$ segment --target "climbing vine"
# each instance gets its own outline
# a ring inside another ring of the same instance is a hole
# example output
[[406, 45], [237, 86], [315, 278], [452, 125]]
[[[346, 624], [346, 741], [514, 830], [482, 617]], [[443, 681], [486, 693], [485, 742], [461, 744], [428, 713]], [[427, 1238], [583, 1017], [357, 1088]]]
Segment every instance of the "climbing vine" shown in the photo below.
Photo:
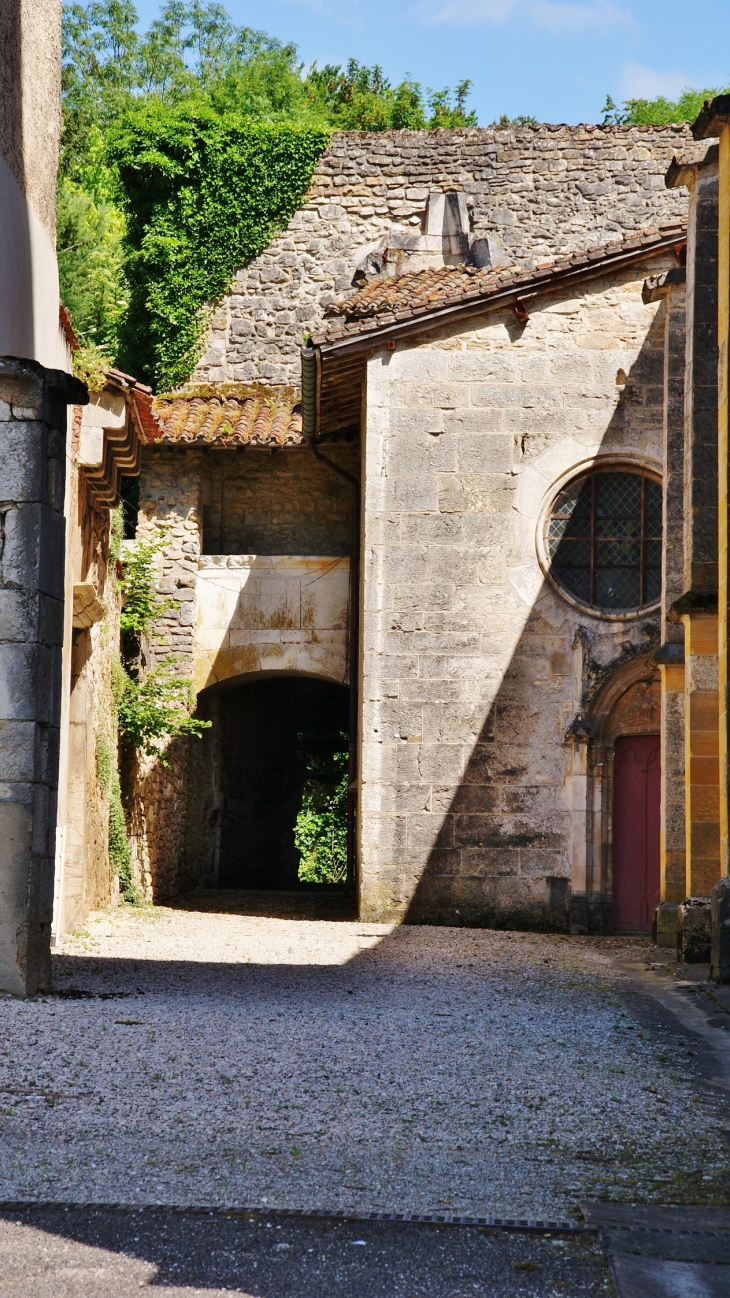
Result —
[[183, 733], [199, 736], [212, 723], [192, 717], [194, 694], [191, 680], [175, 674], [175, 657], [169, 654], [156, 667], [142, 671], [141, 641], [173, 601], [162, 599], [156, 592], [156, 557], [166, 541], [164, 535], [150, 540], [140, 539], [126, 557], [120, 584], [122, 599], [120, 619], [123, 671], [118, 692], [117, 711], [119, 731], [135, 748], [158, 758], [162, 765], [167, 765], [162, 746]]
[[129, 111], [115, 126], [109, 139], [109, 156], [118, 170], [126, 213], [127, 275], [130, 287], [129, 308], [120, 326], [120, 364], [159, 388], [172, 388], [187, 380], [200, 356], [211, 304], [230, 288], [235, 271], [259, 254], [301, 205], [330, 132], [325, 128], [283, 124], [253, 123], [231, 113], [221, 116], [204, 104], [176, 106], [150, 100]]

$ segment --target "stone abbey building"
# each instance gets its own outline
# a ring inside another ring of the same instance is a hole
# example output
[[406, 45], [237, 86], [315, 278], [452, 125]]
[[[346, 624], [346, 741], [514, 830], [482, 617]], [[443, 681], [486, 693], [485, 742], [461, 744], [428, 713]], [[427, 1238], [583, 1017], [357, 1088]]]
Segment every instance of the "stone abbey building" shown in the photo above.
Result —
[[[542, 127], [336, 136], [322, 157], [307, 202], [266, 252], [238, 273], [230, 295], [212, 311], [206, 351], [187, 386], [158, 396], [116, 371], [78, 418], [77, 476], [102, 513], [139, 472], [134, 537], [162, 537], [158, 588], [165, 610], [144, 651], [150, 665], [171, 654], [196, 688], [198, 714], [212, 723], [200, 738], [174, 740], [164, 765], [145, 757], [130, 776], [126, 800], [137, 873], [150, 898], [205, 885], [287, 888], [297, 884], [292, 828], [301, 791], [296, 734], [323, 717], [350, 745], [350, 867], [363, 919], [647, 932], [660, 900], [662, 932], [671, 932], [677, 904], [691, 893], [707, 894], [720, 872], [717, 741], [704, 724], [717, 699], [717, 416], [708, 377], [716, 360], [716, 262], [695, 276], [695, 253], [717, 240], [717, 160], [712, 144], [696, 145], [686, 127]], [[70, 776], [56, 924], [62, 930], [110, 895], [111, 873], [99, 869], [94, 736], [106, 621], [76, 632], [67, 723], [86, 757]], [[98, 590], [82, 556], [68, 580]], [[701, 762], [686, 769], [691, 744], [704, 746]]]

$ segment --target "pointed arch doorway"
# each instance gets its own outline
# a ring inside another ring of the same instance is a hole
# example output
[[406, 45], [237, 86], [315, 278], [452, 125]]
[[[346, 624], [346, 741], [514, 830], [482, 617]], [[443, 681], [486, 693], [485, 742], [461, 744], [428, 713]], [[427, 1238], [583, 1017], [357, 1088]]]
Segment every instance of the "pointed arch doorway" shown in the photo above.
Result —
[[600, 890], [603, 896], [604, 931], [623, 933], [650, 933], [654, 909], [660, 902], [660, 807], [661, 785], [660, 735], [660, 686], [658, 672], [649, 651], [615, 672], [599, 692], [590, 713], [596, 740], [592, 757], [592, 775], [600, 795], [593, 805], [600, 810], [595, 843], [600, 835]]
[[656, 734], [618, 736], [614, 742], [613, 815], [613, 899], [614, 927], [617, 932], [647, 932], [651, 930], [653, 912], [660, 899], [660, 737]]

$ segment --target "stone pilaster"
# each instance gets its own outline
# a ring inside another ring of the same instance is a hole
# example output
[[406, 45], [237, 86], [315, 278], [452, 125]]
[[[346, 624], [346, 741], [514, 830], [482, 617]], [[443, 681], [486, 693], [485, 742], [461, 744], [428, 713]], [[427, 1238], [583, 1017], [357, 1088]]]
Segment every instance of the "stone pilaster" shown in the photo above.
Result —
[[685, 897], [708, 896], [720, 873], [719, 804], [719, 753], [717, 659], [717, 618], [715, 614], [692, 612], [683, 617], [685, 628], [685, 778], [686, 848]]
[[66, 403], [88, 401], [84, 386], [63, 372], [47, 370], [35, 362], [0, 358], [0, 988], [22, 996], [50, 986], [50, 937], [52, 916], [58, 770], [64, 583], [64, 504]]
[[660, 835], [661, 901], [655, 920], [656, 939], [659, 945], [674, 946], [676, 941], [676, 907], [685, 897], [685, 742], [684, 721], [685, 685], [683, 628], [680, 622], [667, 620], [668, 611], [684, 590], [684, 431], [686, 323], [686, 303], [683, 269], [678, 268], [644, 285], [644, 301], [663, 300], [665, 316], [663, 453], [663, 497], [664, 541], [662, 555], [662, 646], [655, 656], [661, 671], [661, 822]]

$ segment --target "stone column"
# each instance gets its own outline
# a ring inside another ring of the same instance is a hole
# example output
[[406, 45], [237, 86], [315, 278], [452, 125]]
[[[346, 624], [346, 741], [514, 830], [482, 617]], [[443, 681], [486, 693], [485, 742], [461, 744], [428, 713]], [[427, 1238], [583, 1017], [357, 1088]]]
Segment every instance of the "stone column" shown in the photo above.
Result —
[[36, 362], [2, 358], [0, 362], [0, 988], [22, 996], [50, 986], [50, 937], [52, 913], [58, 767], [65, 552], [64, 545], [64, 500], [66, 403], [87, 401], [86, 387], [64, 372], [45, 369]]

